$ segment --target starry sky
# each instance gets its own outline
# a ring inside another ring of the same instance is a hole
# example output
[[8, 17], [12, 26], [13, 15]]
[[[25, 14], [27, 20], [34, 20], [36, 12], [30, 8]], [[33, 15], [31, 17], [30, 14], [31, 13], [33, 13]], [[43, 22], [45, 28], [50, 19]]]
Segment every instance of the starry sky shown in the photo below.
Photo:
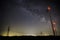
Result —
[[[1, 12], [0, 17], [0, 32], [1, 30], [0, 34], [6, 32], [7, 32], [8, 26], [10, 26], [10, 31], [13, 32], [19, 33], [22, 32], [26, 32], [26, 31], [29, 32], [30, 32], [30, 30], [34, 31], [33, 30], [37, 32], [37, 33], [40, 32], [48, 32], [52, 33], [51, 25], [50, 22], [49, 13], [47, 12], [47, 8], [49, 4], [51, 7], [52, 8], [50, 13], [52, 14], [52, 19], [57, 21], [57, 28], [59, 28], [59, 19], [60, 21], [59, 16], [59, 8], [57, 4], [57, 1], [51, 0], [49, 1], [45, 0], [47, 1], [43, 0], [1, 0], [0, 5], [1, 3], [0, 11], [1, 9], [0, 14]], [[29, 31], [27, 31], [27, 30], [28, 30]]]

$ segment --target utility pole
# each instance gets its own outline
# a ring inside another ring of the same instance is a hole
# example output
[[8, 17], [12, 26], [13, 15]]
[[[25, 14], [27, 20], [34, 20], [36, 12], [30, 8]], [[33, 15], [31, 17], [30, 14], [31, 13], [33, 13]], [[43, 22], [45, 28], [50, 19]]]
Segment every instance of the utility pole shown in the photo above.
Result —
[[7, 32], [7, 36], [9, 36], [10, 26], [9, 24]]
[[51, 8], [52, 7], [48, 6], [48, 11], [50, 20], [53, 33], [54, 37], [55, 36], [55, 32], [52, 19], [51, 14], [50, 12]]

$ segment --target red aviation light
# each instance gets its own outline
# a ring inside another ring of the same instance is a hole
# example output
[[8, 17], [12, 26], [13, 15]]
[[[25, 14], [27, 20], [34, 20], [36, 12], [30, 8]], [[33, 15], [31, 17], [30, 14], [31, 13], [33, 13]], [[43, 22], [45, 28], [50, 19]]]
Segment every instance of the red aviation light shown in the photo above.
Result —
[[48, 11], [52, 10], [51, 9], [50, 5], [49, 7], [48, 5]]

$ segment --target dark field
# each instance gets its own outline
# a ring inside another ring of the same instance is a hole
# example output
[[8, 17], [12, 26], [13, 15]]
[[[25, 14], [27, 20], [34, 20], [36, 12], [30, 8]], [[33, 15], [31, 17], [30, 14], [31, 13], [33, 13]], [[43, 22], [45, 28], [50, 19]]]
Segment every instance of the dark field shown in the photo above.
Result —
[[39, 40], [37, 39], [43, 40], [47, 40], [45, 39], [50, 40], [56, 40], [57, 39], [58, 40], [60, 38], [57, 36], [14, 36], [10, 37], [6, 36], [7, 37], [0, 36], [0, 40], [4, 40], [2, 39], [7, 40], [19, 40], [24, 39], [28, 39], [33, 40], [31, 39], [36, 40], [34, 39]]

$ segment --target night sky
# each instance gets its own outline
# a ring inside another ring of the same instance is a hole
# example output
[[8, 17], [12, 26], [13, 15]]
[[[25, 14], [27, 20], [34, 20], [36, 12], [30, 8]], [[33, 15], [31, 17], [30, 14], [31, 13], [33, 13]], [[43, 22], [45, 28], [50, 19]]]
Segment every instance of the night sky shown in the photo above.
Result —
[[55, 0], [47, 0], [49, 1], [45, 0], [1, 0], [0, 3], [0, 34], [7, 32], [8, 26], [10, 26], [10, 32], [20, 33], [23, 32], [25, 33], [26, 31], [29, 32], [31, 31], [29, 30], [34, 31], [38, 32], [36, 33], [40, 32], [38, 33], [43, 32], [48, 32], [52, 33], [51, 25], [50, 22], [49, 13], [47, 12], [47, 8], [49, 4], [51, 7], [51, 11], [50, 12], [52, 15], [52, 19], [55, 20], [56, 20], [57, 24], [56, 28], [57, 26], [57, 30], [59, 30], [60, 26], [59, 28], [60, 24], [59, 26], [60, 22], [59, 19], [60, 21], [59, 17], [60, 18], [59, 12], [60, 14], [59, 10], [60, 12], [59, 3], [59, 2]]

